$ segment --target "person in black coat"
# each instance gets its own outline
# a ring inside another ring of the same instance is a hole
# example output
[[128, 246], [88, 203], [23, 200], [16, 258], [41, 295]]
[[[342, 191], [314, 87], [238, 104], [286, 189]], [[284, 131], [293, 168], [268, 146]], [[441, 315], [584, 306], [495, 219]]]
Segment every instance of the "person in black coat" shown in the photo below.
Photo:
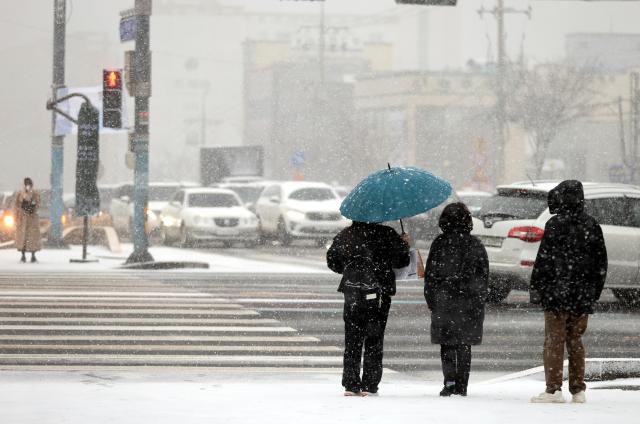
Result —
[[533, 269], [530, 286], [531, 303], [541, 303], [544, 309], [545, 327], [544, 359], [546, 391], [530, 400], [534, 402], [565, 402], [561, 393], [564, 349], [566, 343], [569, 359], [569, 389], [575, 402], [584, 403], [586, 386], [584, 382], [585, 352], [581, 337], [586, 330], [588, 318], [603, 289], [607, 272], [607, 253], [601, 226], [584, 211], [584, 193], [582, 184], [575, 180], [566, 180], [549, 192], [548, 201], [550, 213], [555, 215], [547, 222]]
[[472, 218], [468, 208], [462, 203], [455, 203], [446, 206], [441, 215], [439, 225], [443, 232], [432, 243], [426, 265], [424, 295], [431, 313], [431, 343], [441, 345], [441, 356], [444, 378], [444, 387], [440, 393], [441, 397], [456, 394], [466, 396], [471, 364], [471, 346], [481, 344], [483, 332], [484, 311], [488, 288], [489, 263], [486, 251], [482, 243], [470, 233], [473, 227]]
[[[345, 295], [343, 315], [345, 326], [345, 345], [342, 382], [346, 396], [361, 395], [365, 396], [377, 393], [382, 374], [383, 342], [385, 329], [391, 303], [391, 298], [396, 292], [396, 283], [393, 268], [400, 268], [408, 265], [410, 261], [408, 235], [401, 236], [393, 229], [387, 226], [373, 223], [354, 222], [335, 237], [331, 246], [327, 253], [327, 263], [329, 268], [338, 274], [347, 274], [355, 263], [365, 257], [370, 265], [371, 277], [379, 287], [378, 294], [372, 294], [372, 300], [363, 302], [351, 301], [347, 279], [344, 275], [337, 290]], [[363, 346], [364, 346], [364, 363], [361, 379], [360, 369]]]

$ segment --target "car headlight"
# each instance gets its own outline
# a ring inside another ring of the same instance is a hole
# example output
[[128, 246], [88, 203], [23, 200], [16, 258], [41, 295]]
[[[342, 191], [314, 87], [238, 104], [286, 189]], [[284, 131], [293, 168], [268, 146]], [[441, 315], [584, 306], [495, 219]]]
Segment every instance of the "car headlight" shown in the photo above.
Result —
[[148, 210], [147, 213], [147, 220], [149, 220], [153, 221], [157, 220], [158, 216], [154, 211], [150, 210]]
[[3, 222], [4, 226], [8, 228], [13, 228], [15, 225], [15, 220], [13, 216], [11, 215], [6, 215], [5, 217], [4, 215]]
[[170, 216], [161, 216], [161, 220], [164, 226], [166, 227], [170, 227], [177, 226], [178, 222], [176, 219]]
[[293, 221], [297, 221], [304, 220], [305, 218], [305, 213], [299, 211], [291, 210], [286, 212], [286, 216], [287, 214], [287, 218]]

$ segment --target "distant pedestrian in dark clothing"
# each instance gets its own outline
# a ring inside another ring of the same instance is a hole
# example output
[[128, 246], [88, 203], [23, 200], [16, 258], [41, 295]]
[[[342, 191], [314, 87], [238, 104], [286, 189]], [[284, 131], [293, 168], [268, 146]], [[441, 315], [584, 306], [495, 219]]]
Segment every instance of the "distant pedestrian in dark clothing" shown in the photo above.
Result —
[[481, 242], [470, 234], [473, 227], [471, 214], [463, 203], [453, 203], [444, 208], [440, 218], [439, 225], [443, 232], [432, 243], [426, 265], [424, 295], [431, 313], [431, 343], [441, 345], [441, 356], [444, 378], [444, 386], [439, 395], [448, 396], [455, 394], [466, 396], [471, 364], [471, 346], [480, 344], [482, 340], [485, 302], [487, 294], [489, 266], [486, 250]]
[[604, 286], [607, 272], [607, 253], [601, 226], [584, 211], [584, 198], [583, 185], [578, 181], [568, 179], [549, 192], [548, 201], [551, 214], [556, 214], [547, 223], [532, 273], [530, 291], [531, 303], [541, 303], [544, 309], [545, 325], [544, 360], [546, 391], [530, 400], [535, 403], [560, 403], [565, 401], [562, 392], [564, 347], [566, 343], [569, 359], [569, 388], [574, 403], [584, 403], [586, 386], [584, 382], [585, 354], [582, 337], [587, 327], [588, 315], [593, 313], [593, 307], [599, 298]]
[[[396, 290], [395, 275], [392, 269], [406, 266], [410, 263], [408, 236], [400, 236], [392, 228], [378, 224], [355, 222], [350, 226], [343, 230], [334, 238], [333, 243], [327, 253], [327, 265], [333, 271], [343, 275], [338, 291], [344, 293], [345, 299], [343, 316], [345, 324], [345, 345], [342, 382], [346, 396], [361, 395], [365, 396], [377, 394], [379, 384], [382, 376], [383, 344], [385, 329], [391, 303], [391, 296], [395, 295]], [[366, 279], [373, 288], [367, 292], [362, 291], [354, 282]], [[361, 360], [364, 345], [364, 360], [362, 378], [360, 376]]]

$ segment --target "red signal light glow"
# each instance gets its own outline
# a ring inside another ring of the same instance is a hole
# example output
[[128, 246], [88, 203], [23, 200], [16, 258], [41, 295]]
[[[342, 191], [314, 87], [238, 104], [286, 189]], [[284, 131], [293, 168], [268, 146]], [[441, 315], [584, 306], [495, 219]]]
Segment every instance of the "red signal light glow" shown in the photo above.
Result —
[[121, 75], [120, 71], [112, 70], [103, 70], [103, 89], [121, 89]]

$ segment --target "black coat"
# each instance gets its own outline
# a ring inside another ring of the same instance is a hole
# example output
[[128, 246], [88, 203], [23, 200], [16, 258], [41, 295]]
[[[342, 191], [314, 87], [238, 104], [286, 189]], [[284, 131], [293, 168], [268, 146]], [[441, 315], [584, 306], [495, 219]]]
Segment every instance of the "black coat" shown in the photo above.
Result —
[[[379, 279], [383, 294], [391, 296], [395, 295], [396, 289], [395, 275], [392, 269], [406, 266], [410, 263], [409, 246], [402, 239], [394, 229], [384, 225], [355, 222], [350, 226], [344, 229], [335, 237], [331, 246], [327, 253], [327, 263], [329, 268], [336, 273], [342, 274], [346, 265], [350, 263], [356, 256], [370, 256], [375, 266], [375, 271]], [[343, 281], [341, 281], [338, 291], [343, 292]]]
[[431, 342], [435, 344], [450, 345], [462, 344], [475, 345], [482, 343], [484, 312], [487, 293], [489, 268], [487, 253], [481, 242], [467, 231], [453, 228], [447, 231], [436, 238], [432, 244], [426, 264], [424, 293], [428, 306], [431, 311]]
[[593, 306], [599, 298], [605, 283], [607, 271], [607, 253], [604, 238], [600, 225], [584, 211], [584, 195], [582, 185], [579, 181], [568, 180], [563, 182], [549, 193], [549, 206], [551, 214], [556, 214], [547, 223], [532, 273], [530, 290], [532, 303], [541, 303], [546, 311], [565, 311], [580, 315], [593, 313]]

